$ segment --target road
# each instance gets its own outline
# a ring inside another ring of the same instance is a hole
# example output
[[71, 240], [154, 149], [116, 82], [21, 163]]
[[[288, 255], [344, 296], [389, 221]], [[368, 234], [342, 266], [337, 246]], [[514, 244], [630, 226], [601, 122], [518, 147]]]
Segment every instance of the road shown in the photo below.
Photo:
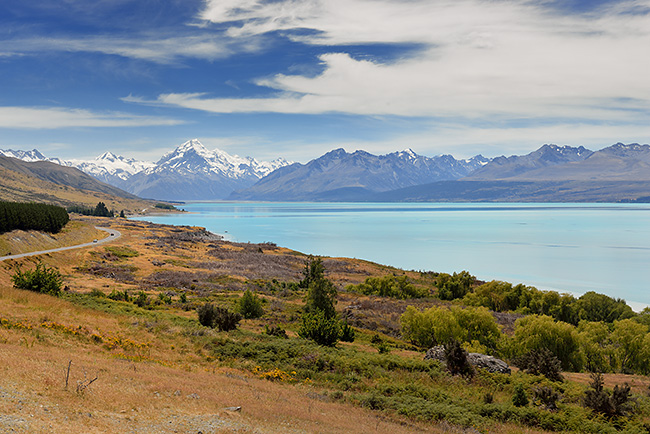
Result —
[[96, 229], [101, 230], [109, 234], [106, 238], [98, 239], [95, 241], [87, 243], [72, 246], [64, 247], [41, 251], [31, 252], [20, 254], [4, 256], [0, 257], [0, 261], [7, 260], [39, 255], [49, 253], [75, 249], [79, 248], [96, 246], [102, 244], [113, 241], [121, 236], [121, 232], [114, 229], [102, 227], [96, 227]]

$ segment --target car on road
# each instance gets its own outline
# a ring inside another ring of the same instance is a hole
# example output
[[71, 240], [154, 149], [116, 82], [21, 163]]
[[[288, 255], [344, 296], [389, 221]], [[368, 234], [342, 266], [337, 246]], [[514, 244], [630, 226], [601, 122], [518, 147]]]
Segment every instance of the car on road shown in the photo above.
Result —
[[93, 243], [97, 243], [98, 241], [99, 240], [95, 239], [94, 238]]

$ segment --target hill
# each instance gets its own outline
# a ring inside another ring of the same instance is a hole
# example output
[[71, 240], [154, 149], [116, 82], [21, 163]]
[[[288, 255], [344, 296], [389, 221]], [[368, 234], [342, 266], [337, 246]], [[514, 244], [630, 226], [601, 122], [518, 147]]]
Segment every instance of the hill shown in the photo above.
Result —
[[152, 204], [117, 188], [100, 182], [77, 169], [43, 161], [27, 162], [13, 158], [0, 156], [0, 176], [3, 181], [0, 187], [0, 200], [23, 202], [39, 202], [55, 204], [65, 206], [80, 204], [88, 206], [95, 206], [99, 201], [103, 201], [109, 208], [137, 212], [152, 206]]

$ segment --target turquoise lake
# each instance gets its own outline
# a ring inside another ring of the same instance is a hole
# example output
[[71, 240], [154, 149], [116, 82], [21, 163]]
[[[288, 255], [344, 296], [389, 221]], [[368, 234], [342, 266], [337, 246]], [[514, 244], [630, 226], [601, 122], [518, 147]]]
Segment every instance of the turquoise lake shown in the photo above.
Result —
[[190, 203], [180, 206], [190, 213], [135, 218], [157, 223], [200, 226], [238, 242], [270, 242], [309, 254], [360, 258], [405, 269], [450, 272], [466, 270], [483, 280], [495, 279], [577, 294], [593, 290], [624, 299], [636, 309], [650, 304], [650, 204], [525, 204], [465, 203], [461, 204], [411, 203], [372, 204], [364, 203], [251, 203], [211, 202], [207, 203]]

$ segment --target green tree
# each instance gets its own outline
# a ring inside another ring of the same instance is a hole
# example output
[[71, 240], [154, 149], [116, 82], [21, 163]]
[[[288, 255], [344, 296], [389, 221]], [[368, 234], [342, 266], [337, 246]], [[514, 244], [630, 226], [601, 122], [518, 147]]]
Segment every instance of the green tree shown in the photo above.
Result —
[[583, 364], [579, 348], [579, 340], [574, 326], [566, 323], [554, 321], [552, 317], [546, 316], [530, 315], [516, 320], [515, 325], [514, 338], [512, 342], [513, 346], [511, 351], [511, 355], [516, 357], [521, 356], [533, 350], [547, 349], [560, 360], [563, 370], [567, 371], [574, 370], [580, 370]]
[[93, 213], [94, 216], [108, 217], [112, 217], [114, 213], [110, 212], [104, 203], [100, 201], [96, 206]]
[[253, 294], [250, 290], [246, 290], [243, 295], [238, 302], [238, 310], [242, 317], [248, 319], [252, 319], [261, 317], [264, 313], [262, 306], [262, 302], [257, 294]]
[[646, 354], [647, 352], [644, 339], [648, 334], [648, 327], [631, 319], [626, 319], [614, 322], [614, 329], [611, 335], [614, 351], [620, 364], [620, 369], [622, 373], [642, 372], [648, 370], [648, 360]]
[[336, 318], [327, 316], [323, 310], [317, 310], [303, 314], [302, 319], [302, 324], [298, 333], [300, 337], [312, 340], [320, 345], [327, 346], [335, 346], [342, 334], [341, 324]]
[[310, 257], [306, 263], [305, 278], [303, 281], [307, 288], [304, 311], [307, 313], [313, 313], [320, 310], [328, 318], [334, 318], [336, 315], [335, 305], [336, 303], [337, 291], [333, 283], [324, 277], [324, 268], [321, 258], [316, 258]]
[[470, 290], [471, 286], [476, 278], [466, 271], [463, 271], [459, 273], [454, 273], [451, 275], [444, 273], [439, 274], [436, 281], [436, 285], [438, 289], [438, 295], [441, 300], [452, 300], [464, 297]]
[[591, 322], [582, 320], [578, 325], [577, 329], [580, 348], [585, 364], [585, 368], [591, 372], [608, 372], [616, 369], [616, 362], [613, 348], [611, 340], [611, 333], [609, 327], [603, 322]]
[[606, 295], [596, 293], [591, 291], [582, 295], [577, 301], [577, 312], [580, 319], [597, 322], [602, 321], [607, 323], [611, 323], [617, 320], [632, 318], [636, 315], [623, 299], [615, 299]]

